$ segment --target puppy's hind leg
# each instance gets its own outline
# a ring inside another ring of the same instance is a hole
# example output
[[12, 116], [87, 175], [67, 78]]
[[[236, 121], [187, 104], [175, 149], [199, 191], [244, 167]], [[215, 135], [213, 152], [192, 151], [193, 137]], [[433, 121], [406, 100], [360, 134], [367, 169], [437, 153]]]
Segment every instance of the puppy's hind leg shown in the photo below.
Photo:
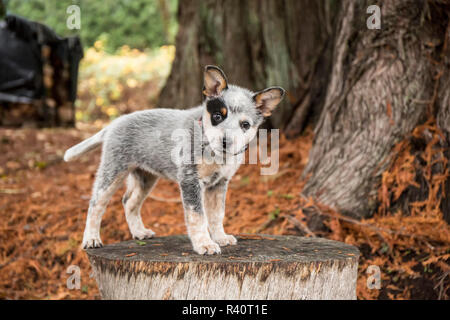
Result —
[[141, 240], [151, 238], [156, 234], [150, 229], [148, 229], [144, 226], [141, 215], [141, 208], [144, 201], [156, 183], [158, 179], [156, 176], [139, 169], [136, 169], [130, 173], [127, 180], [127, 190], [122, 200], [128, 225], [133, 238]]
[[102, 247], [103, 245], [100, 236], [100, 230], [102, 217], [112, 196], [121, 185], [128, 172], [126, 171], [115, 170], [111, 171], [106, 170], [104, 166], [101, 165], [98, 172], [94, 185], [93, 195], [90, 201], [82, 245], [83, 249]]

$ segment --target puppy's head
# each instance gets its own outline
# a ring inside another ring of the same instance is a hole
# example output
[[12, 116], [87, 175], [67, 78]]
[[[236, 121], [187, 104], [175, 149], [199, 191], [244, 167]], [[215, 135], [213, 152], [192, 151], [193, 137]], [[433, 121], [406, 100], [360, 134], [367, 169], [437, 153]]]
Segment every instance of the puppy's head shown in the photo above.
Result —
[[284, 90], [280, 87], [271, 87], [256, 93], [240, 87], [228, 84], [226, 77], [222, 70], [214, 66], [206, 66], [204, 73], [204, 82], [203, 93], [205, 97], [203, 117], [203, 125], [209, 144], [216, 153], [225, 153], [235, 155], [243, 152], [250, 141], [255, 137], [258, 128], [262, 123], [265, 117], [270, 116], [272, 112], [282, 99], [284, 95]]

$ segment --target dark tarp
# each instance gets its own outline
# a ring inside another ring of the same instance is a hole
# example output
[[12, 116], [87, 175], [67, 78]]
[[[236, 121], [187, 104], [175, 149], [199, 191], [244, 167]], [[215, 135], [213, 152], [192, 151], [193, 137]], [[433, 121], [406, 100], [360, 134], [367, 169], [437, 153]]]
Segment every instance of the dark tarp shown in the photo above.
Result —
[[41, 54], [41, 49], [43, 45], [51, 46], [52, 56], [57, 58], [60, 64], [69, 64], [70, 82], [68, 96], [71, 102], [75, 102], [76, 94], [78, 67], [79, 62], [83, 56], [82, 46], [78, 37], [61, 38], [55, 34], [52, 30], [44, 25], [13, 15], [7, 15], [4, 21], [0, 21], [0, 102], [25, 103], [30, 103], [34, 100], [43, 98], [45, 94], [43, 82], [43, 66]]

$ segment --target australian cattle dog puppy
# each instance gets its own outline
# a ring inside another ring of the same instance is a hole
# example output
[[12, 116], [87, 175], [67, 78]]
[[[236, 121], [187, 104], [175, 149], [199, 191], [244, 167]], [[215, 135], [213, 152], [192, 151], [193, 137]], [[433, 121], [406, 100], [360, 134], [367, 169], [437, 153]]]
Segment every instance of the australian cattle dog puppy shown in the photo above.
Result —
[[176, 181], [180, 187], [187, 231], [195, 252], [199, 254], [211, 254], [220, 253], [220, 246], [232, 245], [236, 244], [236, 238], [224, 232], [223, 223], [227, 185], [243, 161], [245, 148], [255, 136], [258, 128], [280, 102], [285, 94], [281, 87], [271, 87], [256, 93], [227, 83], [226, 77], [222, 70], [214, 66], [207, 66], [204, 71], [203, 103], [197, 107], [186, 110], [164, 109], [155, 109], [135, 112], [118, 118], [100, 132], [67, 150], [64, 156], [65, 161], [70, 161], [102, 145], [102, 154], [93, 189], [88, 211], [82, 246], [86, 249], [101, 247], [100, 228], [102, 218], [110, 198], [127, 178], [127, 190], [123, 198], [123, 204], [128, 225], [134, 239], [144, 239], [153, 237], [155, 233], [144, 226], [140, 212], [142, 204], [156, 182], [161, 177]]

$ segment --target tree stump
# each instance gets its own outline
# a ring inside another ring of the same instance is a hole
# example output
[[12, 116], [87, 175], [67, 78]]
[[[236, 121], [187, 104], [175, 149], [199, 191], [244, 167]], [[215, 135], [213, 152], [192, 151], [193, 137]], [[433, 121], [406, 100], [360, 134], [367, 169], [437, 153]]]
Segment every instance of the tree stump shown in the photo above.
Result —
[[110, 245], [97, 249], [89, 249], [87, 252], [103, 299], [249, 299], [253, 300], [276, 299], [355, 299], [359, 252], [356, 247], [339, 242], [320, 238], [307, 238], [294, 236], [242, 235], [238, 236], [238, 245], [223, 247], [221, 255], [201, 256], [193, 252], [189, 239], [185, 236], [178, 235], [158, 238], [142, 241], [128, 241]]

